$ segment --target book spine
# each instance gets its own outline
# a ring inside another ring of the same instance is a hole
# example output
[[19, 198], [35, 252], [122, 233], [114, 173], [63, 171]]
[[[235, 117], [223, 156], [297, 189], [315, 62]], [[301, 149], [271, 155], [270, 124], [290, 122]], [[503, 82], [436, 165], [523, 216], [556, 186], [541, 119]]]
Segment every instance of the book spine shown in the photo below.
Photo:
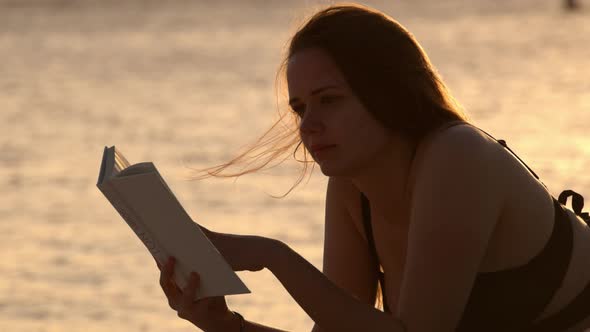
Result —
[[112, 183], [107, 182], [98, 187], [111, 204], [126, 222], [146, 247], [155, 259], [161, 264], [165, 264], [168, 257], [168, 253], [164, 251], [161, 245], [159, 245], [153, 236], [149, 232], [133, 209], [127, 205]]

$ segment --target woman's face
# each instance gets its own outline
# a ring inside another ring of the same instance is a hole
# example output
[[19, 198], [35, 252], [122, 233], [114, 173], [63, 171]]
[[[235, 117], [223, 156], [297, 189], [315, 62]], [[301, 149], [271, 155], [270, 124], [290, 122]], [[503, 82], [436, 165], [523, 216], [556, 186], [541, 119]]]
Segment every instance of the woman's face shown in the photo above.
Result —
[[389, 131], [374, 119], [351, 89], [339, 69], [327, 54], [319, 49], [307, 49], [295, 53], [290, 59], [287, 66], [287, 77], [290, 105], [300, 118], [300, 135], [305, 146], [326, 176], [355, 176], [361, 171], [379, 160], [380, 155], [390, 149], [392, 137]]

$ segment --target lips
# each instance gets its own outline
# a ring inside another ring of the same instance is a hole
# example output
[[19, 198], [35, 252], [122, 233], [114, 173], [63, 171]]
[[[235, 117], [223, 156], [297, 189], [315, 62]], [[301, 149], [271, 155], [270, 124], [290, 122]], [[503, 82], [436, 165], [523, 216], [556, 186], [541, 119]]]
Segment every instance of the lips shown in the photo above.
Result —
[[333, 147], [336, 145], [324, 144], [315, 144], [310, 147], [311, 152], [314, 153], [318, 152], [331, 147]]

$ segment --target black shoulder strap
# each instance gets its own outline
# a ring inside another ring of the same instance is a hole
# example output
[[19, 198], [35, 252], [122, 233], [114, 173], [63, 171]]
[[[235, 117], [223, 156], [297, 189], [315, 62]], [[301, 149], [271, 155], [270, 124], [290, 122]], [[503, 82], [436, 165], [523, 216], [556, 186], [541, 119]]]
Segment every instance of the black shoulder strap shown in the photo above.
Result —
[[517, 154], [508, 147], [506, 141], [501, 139], [497, 139], [479, 127], [473, 126], [495, 140], [514, 155], [533, 175], [534, 177], [540, 181], [543, 186], [547, 187], [540, 179], [534, 171], [520, 158], [519, 158]]
[[[576, 215], [580, 216], [586, 223], [586, 224], [590, 225], [590, 214], [587, 212], [582, 212], [584, 204], [584, 200], [583, 196], [576, 192], [569, 189], [562, 191], [558, 198], [558, 202], [565, 206], [567, 202], [567, 198], [571, 196], [572, 198], [572, 208]], [[480, 128], [476, 127], [478, 129], [495, 140], [507, 149], [523, 163], [527, 168], [536, 178], [540, 180], [534, 171], [507, 146], [505, 140], [497, 140], [491, 135]], [[541, 184], [547, 188], [547, 187], [541, 180]]]
[[371, 218], [371, 214], [368, 200], [366, 196], [362, 192], [361, 195], [362, 214], [365, 233], [369, 243], [369, 248], [371, 251], [371, 256], [375, 259], [375, 263], [379, 264], [379, 261], [376, 252], [373, 235], [372, 229]]
[[587, 212], [582, 212], [584, 204], [584, 200], [583, 196], [576, 192], [572, 190], [565, 190], [559, 195], [558, 199], [559, 203], [565, 206], [567, 202], [568, 197], [572, 196], [572, 208], [576, 215], [580, 216], [584, 220], [587, 225], [590, 225], [590, 214]]
[[389, 308], [386, 296], [385, 287], [384, 273], [380, 269], [380, 264], [375, 245], [373, 235], [371, 220], [371, 216], [369, 202], [365, 195], [361, 192], [361, 201], [363, 222], [365, 233], [367, 237], [369, 245], [370, 254], [372, 258], [374, 263], [373, 265], [376, 265], [383, 299], [383, 307], [385, 312], [391, 312]]

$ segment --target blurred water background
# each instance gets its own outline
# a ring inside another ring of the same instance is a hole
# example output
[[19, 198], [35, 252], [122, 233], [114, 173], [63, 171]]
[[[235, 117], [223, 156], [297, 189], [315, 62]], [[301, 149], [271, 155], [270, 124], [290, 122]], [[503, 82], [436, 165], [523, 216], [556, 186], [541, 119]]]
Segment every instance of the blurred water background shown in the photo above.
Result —
[[[323, 208], [326, 180], [317, 169], [310, 181], [282, 200], [268, 197], [286, 192], [298, 176], [296, 165], [233, 180], [210, 179], [198, 182], [187, 181], [188, 167], [206, 167], [229, 160], [244, 145], [256, 139], [276, 118], [274, 79], [286, 41], [311, 8], [328, 2], [304, 1], [52, 1], [0, 0], [0, 232], [0, 331], [170, 331], [198, 331], [170, 309], [158, 283], [159, 272], [145, 248], [95, 187], [103, 146], [116, 144], [132, 162], [153, 161], [193, 218], [212, 230], [240, 234], [255, 234], [283, 240], [321, 270], [323, 243]], [[498, 138], [502, 138], [534, 169], [555, 197], [566, 187], [590, 196], [590, 3], [581, 2], [582, 10], [574, 13], [564, 11], [560, 2], [551, 0], [494, 1], [364, 1], [393, 16], [413, 32], [453, 92], [479, 126]], [[292, 331], [310, 331], [313, 323], [269, 271], [237, 273], [254, 293], [227, 297], [230, 308], [240, 312], [249, 320]]]

